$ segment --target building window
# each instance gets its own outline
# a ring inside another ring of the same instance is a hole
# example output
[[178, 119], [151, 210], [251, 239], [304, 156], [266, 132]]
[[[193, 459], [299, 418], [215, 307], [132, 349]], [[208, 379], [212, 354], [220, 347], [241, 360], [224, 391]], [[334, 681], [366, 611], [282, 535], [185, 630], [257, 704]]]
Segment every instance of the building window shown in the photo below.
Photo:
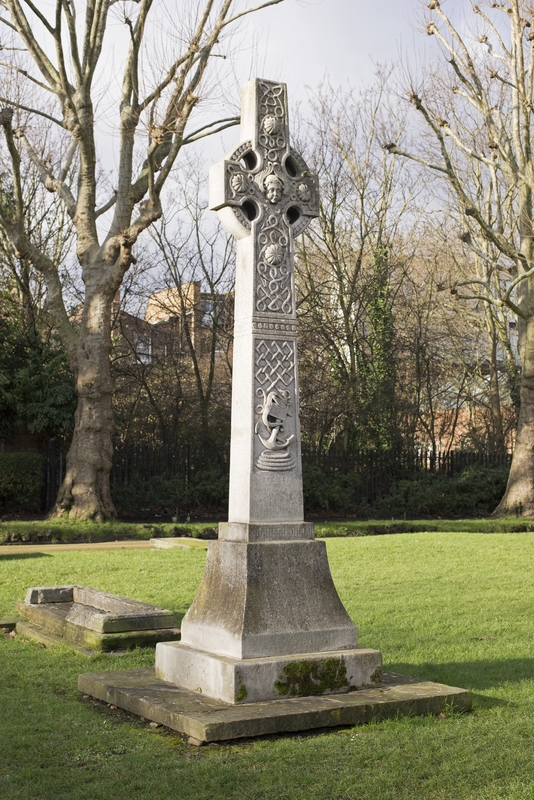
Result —
[[137, 335], [134, 340], [135, 360], [140, 363], [146, 364], [151, 362], [152, 351], [151, 344], [151, 338], [147, 335]]
[[203, 299], [201, 302], [201, 323], [202, 327], [208, 328], [212, 328], [214, 324], [214, 302], [211, 300]]

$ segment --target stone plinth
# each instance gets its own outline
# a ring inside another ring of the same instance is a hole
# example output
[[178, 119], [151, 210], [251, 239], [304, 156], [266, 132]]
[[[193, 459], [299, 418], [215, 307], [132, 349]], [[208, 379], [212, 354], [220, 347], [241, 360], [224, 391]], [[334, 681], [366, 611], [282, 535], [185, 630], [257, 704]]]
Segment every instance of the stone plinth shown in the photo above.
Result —
[[298, 653], [327, 651], [356, 647], [357, 630], [343, 606], [333, 583], [327, 560], [325, 543], [321, 541], [235, 542], [223, 540], [210, 543], [204, 575], [195, 599], [181, 623], [181, 641], [188, 646], [235, 658], [255, 658]]
[[344, 694], [359, 688], [380, 685], [382, 680], [381, 655], [375, 650], [362, 648], [287, 655], [268, 658], [235, 659], [217, 655], [176, 643], [159, 643], [156, 649], [156, 676], [166, 682], [227, 703], [249, 703], [310, 695]]
[[176, 627], [176, 618], [173, 612], [91, 588], [72, 585], [73, 586], [33, 587], [28, 590], [24, 603], [18, 603], [17, 608], [24, 620], [17, 623], [17, 632], [47, 644], [64, 643], [84, 651], [105, 651], [128, 648], [143, 645], [153, 645], [160, 641], [179, 639], [179, 631]]
[[193, 603], [182, 621], [180, 643], [159, 643], [156, 648], [156, 674], [163, 680], [229, 703], [255, 702], [278, 699], [292, 681], [300, 685], [297, 694], [343, 692], [380, 683], [381, 653], [376, 650], [357, 647], [357, 630], [341, 602], [332, 580], [327, 558], [325, 542], [314, 540], [312, 523], [263, 524], [227, 523], [220, 526], [219, 541], [210, 542], [204, 576]]

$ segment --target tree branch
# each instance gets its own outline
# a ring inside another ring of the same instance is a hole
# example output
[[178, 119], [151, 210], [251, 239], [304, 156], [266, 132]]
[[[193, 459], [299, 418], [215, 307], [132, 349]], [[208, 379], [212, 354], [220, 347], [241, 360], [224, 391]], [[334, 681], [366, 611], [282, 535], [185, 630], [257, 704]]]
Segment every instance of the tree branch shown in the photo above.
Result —
[[32, 162], [36, 167], [39, 173], [40, 179], [47, 190], [55, 193], [64, 201], [70, 216], [74, 217], [76, 210], [76, 201], [72, 194], [71, 189], [63, 181], [58, 179], [53, 176], [52, 169], [45, 166], [23, 132], [21, 130], [17, 130], [14, 135], [21, 141], [27, 152]]
[[34, 108], [28, 107], [18, 102], [14, 102], [8, 98], [4, 97], [0, 95], [0, 103], [5, 103], [5, 104], [29, 113], [38, 115], [50, 121], [63, 128], [64, 127], [62, 121], [46, 113]]
[[234, 117], [230, 118], [226, 118], [203, 126], [193, 133], [189, 135], [182, 140], [182, 145], [185, 145], [221, 131], [239, 124], [240, 122], [240, 117]]
[[263, 9], [270, 6], [278, 4], [284, 0], [267, 0], [269, 1], [255, 7], [242, 11], [225, 21], [221, 28], [223, 28], [240, 18], [249, 14]]

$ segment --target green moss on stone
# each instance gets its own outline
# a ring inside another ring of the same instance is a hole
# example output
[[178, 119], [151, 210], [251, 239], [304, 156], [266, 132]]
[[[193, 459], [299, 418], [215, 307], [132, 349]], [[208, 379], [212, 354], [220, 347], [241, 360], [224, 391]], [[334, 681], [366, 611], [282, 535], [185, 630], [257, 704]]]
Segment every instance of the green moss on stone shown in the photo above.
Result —
[[238, 674], [239, 686], [238, 690], [236, 694], [236, 702], [240, 702], [246, 699], [248, 692], [245, 685], [242, 681], [242, 677]]
[[285, 665], [279, 678], [274, 684], [274, 688], [279, 695], [302, 696], [319, 695], [329, 691], [339, 690], [349, 686], [346, 674], [346, 666], [343, 658], [328, 658], [323, 660], [289, 662]]
[[371, 682], [377, 684], [381, 684], [382, 682], [382, 670], [380, 666], [378, 666], [375, 670], [370, 677]]

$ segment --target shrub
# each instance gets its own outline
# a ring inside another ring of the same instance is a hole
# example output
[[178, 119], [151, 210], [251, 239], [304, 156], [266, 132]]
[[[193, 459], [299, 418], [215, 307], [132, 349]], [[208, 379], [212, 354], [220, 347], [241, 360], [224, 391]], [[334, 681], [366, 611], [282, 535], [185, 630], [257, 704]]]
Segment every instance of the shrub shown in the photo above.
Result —
[[303, 464], [303, 486], [304, 504], [306, 511], [323, 511], [350, 512], [356, 510], [357, 504], [355, 493], [357, 478], [353, 475], [342, 475], [333, 478], [324, 474], [320, 467]]
[[405, 514], [409, 517], [416, 518], [422, 516], [465, 517], [483, 515], [491, 513], [497, 505], [505, 490], [508, 473], [508, 467], [484, 467], [475, 465], [465, 469], [457, 475], [448, 478], [431, 472], [418, 480], [401, 480], [396, 483], [389, 494], [376, 502], [375, 509], [383, 516], [398, 517]]
[[123, 517], [141, 517], [154, 514], [171, 515], [178, 513], [186, 513], [192, 510], [222, 511], [226, 509], [228, 501], [228, 476], [222, 474], [217, 470], [207, 470], [196, 474], [188, 484], [178, 477], [169, 478], [153, 477], [146, 481], [137, 475], [133, 476], [128, 485], [117, 485], [112, 488], [112, 496], [118, 512]]
[[43, 481], [43, 462], [42, 457], [39, 453], [16, 452], [16, 453], [0, 453], [0, 510], [5, 511], [11, 510], [32, 512], [40, 510]]

